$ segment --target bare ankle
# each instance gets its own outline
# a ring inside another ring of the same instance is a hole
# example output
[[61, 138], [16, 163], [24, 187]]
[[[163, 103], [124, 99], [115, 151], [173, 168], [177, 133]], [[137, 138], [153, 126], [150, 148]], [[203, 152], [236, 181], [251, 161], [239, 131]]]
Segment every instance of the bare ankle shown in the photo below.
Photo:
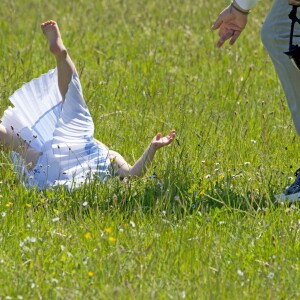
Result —
[[54, 54], [57, 61], [66, 60], [68, 56], [68, 53], [66, 49], [61, 49], [58, 51], [52, 51], [50, 48], [50, 51]]

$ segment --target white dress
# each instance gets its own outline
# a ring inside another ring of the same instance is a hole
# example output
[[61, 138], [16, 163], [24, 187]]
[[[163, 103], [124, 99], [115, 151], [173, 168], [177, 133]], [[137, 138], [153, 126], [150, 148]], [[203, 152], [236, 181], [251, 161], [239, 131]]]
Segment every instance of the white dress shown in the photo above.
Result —
[[63, 185], [70, 189], [75, 188], [96, 178], [104, 180], [110, 171], [110, 162], [107, 149], [102, 145], [98, 145], [93, 138], [94, 132], [94, 124], [82, 94], [81, 84], [78, 75], [74, 71], [64, 102], [58, 89], [57, 70], [55, 69], [25, 84], [10, 97], [13, 107], [9, 107], [2, 118], [2, 123], [6, 128], [11, 129], [16, 133], [32, 147], [41, 153], [38, 162], [32, 170], [28, 172], [20, 155], [14, 151], [11, 155], [15, 168], [27, 186], [36, 186], [39, 190]]

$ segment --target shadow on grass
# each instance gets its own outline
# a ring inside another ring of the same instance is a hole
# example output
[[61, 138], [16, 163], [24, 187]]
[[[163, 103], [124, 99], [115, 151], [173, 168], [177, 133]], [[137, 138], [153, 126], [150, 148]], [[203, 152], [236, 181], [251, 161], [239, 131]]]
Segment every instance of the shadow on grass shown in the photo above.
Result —
[[87, 185], [73, 191], [69, 191], [63, 188], [54, 189], [40, 192], [33, 190], [24, 192], [24, 197], [31, 200], [32, 208], [35, 210], [43, 209], [46, 213], [52, 216], [66, 219], [71, 218], [83, 217], [93, 212], [97, 211], [102, 214], [119, 215], [121, 214], [124, 218], [128, 218], [137, 212], [147, 215], [165, 214], [174, 216], [179, 219], [199, 213], [208, 213], [213, 210], [218, 209], [224, 209], [228, 211], [238, 211], [246, 213], [254, 214], [259, 211], [274, 206], [273, 200], [273, 188], [270, 186], [267, 190], [263, 191], [247, 189], [240, 191], [232, 185], [231, 179], [224, 178], [218, 182], [207, 181], [198, 183], [183, 181], [170, 176], [163, 180], [154, 175], [146, 178], [123, 181], [117, 178], [113, 178], [105, 182], [95, 181]]
[[273, 192], [271, 186], [268, 191], [248, 190], [238, 191], [225, 180], [220, 182], [206, 186], [200, 182], [199, 184], [189, 184], [170, 177], [164, 180], [160, 179], [156, 176], [152, 176], [144, 179], [129, 180], [126, 182], [114, 179], [104, 184], [95, 184], [87, 188], [73, 193], [73, 197], [77, 199], [84, 199], [80, 202], [87, 201], [91, 207], [109, 213], [116, 212], [129, 215], [138, 211], [147, 214], [162, 214], [162, 213], [175, 215], [179, 218], [199, 212], [208, 212], [215, 209], [237, 210], [252, 213], [274, 205], [271, 199], [273, 199]]

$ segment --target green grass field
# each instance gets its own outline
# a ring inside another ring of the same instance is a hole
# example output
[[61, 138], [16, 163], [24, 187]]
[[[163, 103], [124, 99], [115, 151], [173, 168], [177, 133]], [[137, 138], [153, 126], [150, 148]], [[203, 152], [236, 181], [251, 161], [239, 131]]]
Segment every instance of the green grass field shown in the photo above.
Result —
[[[156, 133], [177, 129], [177, 137], [174, 143], [157, 154], [154, 164], [143, 179], [122, 182], [116, 178], [103, 183], [96, 182], [72, 192], [61, 190], [41, 192], [27, 189], [17, 180], [6, 152], [1, 149], [0, 191], [0, 299], [299, 299], [300, 210], [298, 205], [274, 204], [274, 194], [281, 193], [292, 179], [293, 173], [299, 166], [299, 141], [281, 87], [270, 60], [260, 42], [259, 31], [272, 1], [261, 1], [250, 15], [248, 26], [234, 47], [215, 48], [218, 35], [209, 28], [228, 1], [130, 0], [76, 1], [2, 0], [0, 6], [0, 109], [2, 114], [9, 104], [8, 97], [24, 83], [56, 66], [39, 26], [41, 22], [51, 18], [58, 22], [66, 45], [80, 75], [85, 97], [95, 122], [95, 137], [123, 155], [132, 163], [138, 158]], [[158, 178], [150, 178], [154, 171]]]

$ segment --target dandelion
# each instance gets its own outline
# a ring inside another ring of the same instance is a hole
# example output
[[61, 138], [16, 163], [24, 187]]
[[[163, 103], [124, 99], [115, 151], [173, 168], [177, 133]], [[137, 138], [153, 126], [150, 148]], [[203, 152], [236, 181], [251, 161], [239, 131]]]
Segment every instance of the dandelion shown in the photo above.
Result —
[[211, 177], [212, 176], [209, 174], [204, 177], [207, 179]]
[[94, 272], [90, 271], [89, 270], [88, 275], [90, 278], [94, 276]]
[[91, 234], [92, 233], [89, 232], [85, 233], [85, 237], [86, 239], [90, 239], [91, 238]]
[[107, 239], [112, 243], [115, 243], [116, 242], [116, 238], [115, 238], [111, 236]]
[[270, 272], [267, 277], [270, 279], [273, 279], [274, 277], [274, 273], [272, 272]]
[[6, 213], [5, 212], [1, 212], [1, 216], [4, 217], [6, 216]]
[[26, 203], [25, 205], [27, 208], [31, 208], [31, 204]]
[[112, 227], [109, 227], [105, 229], [106, 234], [107, 233], [111, 233], [112, 231]]
[[14, 204], [12, 202], [8, 202], [5, 206], [8, 207], [10, 207]]

